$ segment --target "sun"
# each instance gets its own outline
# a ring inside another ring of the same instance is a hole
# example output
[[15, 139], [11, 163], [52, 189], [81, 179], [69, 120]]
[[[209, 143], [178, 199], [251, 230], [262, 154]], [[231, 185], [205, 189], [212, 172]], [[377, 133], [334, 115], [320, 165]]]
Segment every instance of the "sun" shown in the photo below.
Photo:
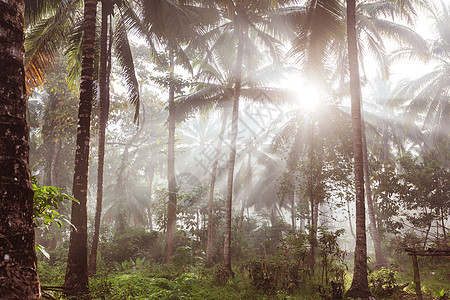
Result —
[[323, 96], [320, 89], [316, 83], [306, 80], [302, 78], [290, 78], [287, 83], [287, 88], [295, 93], [297, 102], [302, 109], [307, 112], [312, 112], [317, 111], [323, 100]]

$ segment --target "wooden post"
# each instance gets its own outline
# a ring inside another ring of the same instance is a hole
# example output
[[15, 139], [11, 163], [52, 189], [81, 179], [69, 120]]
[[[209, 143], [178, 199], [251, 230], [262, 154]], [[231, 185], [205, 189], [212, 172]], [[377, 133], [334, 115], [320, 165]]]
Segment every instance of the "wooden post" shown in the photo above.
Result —
[[419, 269], [418, 264], [417, 257], [414, 253], [412, 256], [413, 267], [414, 273], [414, 277], [415, 287], [417, 298], [419, 300], [423, 300], [421, 291], [420, 280]]

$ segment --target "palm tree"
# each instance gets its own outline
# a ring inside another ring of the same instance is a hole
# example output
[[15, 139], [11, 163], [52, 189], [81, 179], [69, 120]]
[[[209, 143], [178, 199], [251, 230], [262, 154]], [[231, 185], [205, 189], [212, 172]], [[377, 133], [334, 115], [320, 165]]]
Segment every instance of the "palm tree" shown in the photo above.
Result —
[[169, 200], [168, 206], [167, 227], [165, 246], [165, 262], [171, 262], [174, 251], [174, 238], [176, 223], [176, 209], [177, 205], [176, 182], [174, 166], [175, 162], [175, 104], [176, 80], [174, 70], [176, 63], [182, 64], [187, 70], [192, 71], [190, 62], [182, 46], [197, 35], [197, 31], [200, 25], [204, 24], [205, 16], [195, 7], [183, 1], [175, 1], [160, 0], [156, 1], [144, 1], [138, 4], [141, 14], [143, 18], [142, 22], [138, 21], [137, 16], [133, 17], [132, 25], [138, 27], [145, 36], [146, 40], [152, 51], [156, 52], [156, 48], [155, 44], [163, 42], [167, 46], [168, 58], [166, 65], [168, 68], [168, 76], [167, 81], [169, 95], [168, 100], [168, 108], [169, 112], [168, 125], [169, 132], [168, 145], [168, 174], [167, 172]]
[[97, 2], [96, 0], [84, 0], [84, 7], [83, 35], [82, 44], [82, 66], [80, 88], [80, 99], [78, 115], [78, 124], [75, 160], [75, 166], [73, 184], [73, 195], [79, 202], [72, 202], [71, 223], [70, 242], [64, 286], [73, 293], [81, 295], [88, 293], [87, 239], [87, 212], [86, 208], [87, 200], [90, 133], [90, 125], [93, 95], [93, 84], [95, 41]]
[[[193, 92], [187, 95], [179, 97], [177, 102], [176, 115], [177, 120], [184, 120], [192, 111], [202, 109], [211, 109], [212, 107], [229, 105], [232, 100], [235, 100], [236, 75], [233, 69], [236, 65], [234, 55], [230, 55], [229, 50], [229, 43], [233, 43], [235, 38], [232, 32], [226, 30], [220, 31], [215, 28], [205, 35], [216, 35], [212, 40], [209, 50], [205, 59], [200, 63], [198, 73], [196, 76], [195, 88]], [[239, 82], [239, 96], [253, 102], [263, 102], [269, 99], [276, 103], [286, 102], [292, 99], [292, 94], [284, 90], [271, 87], [265, 87], [263, 86], [271, 81], [276, 81], [282, 78], [286, 70], [282, 65], [275, 63], [258, 69], [254, 69], [245, 76]], [[216, 175], [217, 161], [217, 154], [213, 164], [210, 188], [210, 201], [212, 201]], [[209, 216], [208, 224], [208, 241], [209, 249], [212, 249], [212, 224], [213, 218]], [[251, 53], [249, 49], [246, 54], [250, 57]], [[238, 60], [244, 62], [243, 57]], [[228, 168], [228, 175], [230, 175], [230, 169]], [[221, 150], [218, 146], [217, 153]], [[221, 140], [219, 136], [219, 146]], [[235, 162], [232, 163], [234, 168]], [[230, 183], [229, 177], [227, 182]]]
[[[108, 51], [108, 17], [112, 8], [109, 1], [102, 1], [101, 22], [100, 59], [99, 82], [100, 113], [99, 128], [99, 140], [98, 161], [97, 184], [97, 197], [95, 218], [94, 225], [94, 231], [89, 259], [89, 272], [91, 275], [96, 273], [97, 261], [97, 255], [102, 207], [103, 189], [103, 175], [105, 151], [105, 142], [106, 128], [109, 111], [109, 71], [110, 59], [111, 52]], [[109, 32], [110, 36], [112, 36], [112, 32]], [[111, 38], [110, 40], [110, 47], [111, 45]]]
[[[299, 16], [297, 20], [291, 17], [291, 24], [298, 33], [290, 53], [303, 63], [305, 71], [309, 77], [314, 77], [318, 81], [323, 81], [328, 63], [337, 64], [335, 79], [344, 84], [344, 77], [348, 75], [347, 58], [347, 48], [344, 42], [345, 38], [343, 22], [345, 14], [340, 1], [331, 1], [315, 0], [310, 2], [308, 7], [293, 12]], [[388, 36], [400, 42], [404, 42], [410, 45], [415, 49], [424, 49], [425, 44], [423, 39], [408, 27], [386, 19], [386, 15], [403, 18], [412, 23], [412, 17], [415, 13], [413, 6], [408, 0], [397, 3], [389, 0], [383, 1], [363, 1], [354, 8], [357, 20], [356, 27], [357, 42], [360, 49], [364, 49], [363, 42], [365, 40], [368, 49], [378, 61], [382, 73], [386, 78], [389, 73], [389, 66], [387, 52], [383, 42], [383, 37]], [[385, 260], [380, 250], [381, 246], [377, 233], [371, 225], [371, 232], [376, 244], [377, 265], [385, 265]], [[369, 205], [370, 215], [373, 215], [372, 206]], [[363, 54], [358, 57], [362, 60]], [[318, 27], [317, 24], [324, 24]], [[366, 194], [370, 198], [370, 193]], [[329, 55], [328, 52], [335, 55]]]
[[[90, 273], [94, 274], [96, 270], [97, 253], [102, 207], [103, 185], [103, 174], [105, 150], [105, 136], [109, 110], [109, 80], [111, 69], [111, 52], [113, 45], [120, 65], [125, 74], [124, 78], [130, 102], [135, 105], [135, 113], [134, 120], [136, 121], [138, 115], [140, 104], [140, 98], [138, 85], [133, 60], [129, 43], [127, 30], [123, 16], [128, 10], [127, 2], [121, 2], [115, 3], [105, 0], [102, 4], [101, 40], [100, 53], [100, 59], [99, 82], [100, 110], [98, 168], [97, 185], [97, 201], [94, 228], [94, 233], [89, 260], [90, 264]], [[115, 33], [112, 32], [113, 28], [111, 21], [109, 24], [109, 46], [108, 43], [108, 17], [111, 17], [116, 14], [115, 23]]]
[[[232, 275], [231, 262], [231, 219], [233, 191], [233, 182], [235, 163], [238, 126], [239, 112], [239, 100], [241, 95], [242, 73], [244, 58], [244, 48], [250, 46], [249, 41], [249, 32], [254, 31], [259, 38], [268, 45], [274, 46], [272, 54], [278, 54], [276, 44], [276, 40], [257, 26], [260, 25], [269, 25], [264, 23], [264, 16], [274, 9], [273, 5], [266, 1], [243, 1], [239, 2], [227, 1], [223, 1], [219, 3], [222, 9], [226, 9], [226, 13], [222, 14], [229, 20], [228, 26], [232, 26], [234, 36], [236, 40], [236, 61], [234, 69], [233, 101], [231, 134], [230, 145], [231, 149], [228, 164], [227, 188], [226, 207], [226, 220], [224, 250], [224, 266]], [[287, 1], [278, 1], [275, 5], [283, 3]]]
[[[80, 12], [81, 0], [47, 1], [40, 3], [29, 0], [27, 10], [29, 22], [31, 28], [26, 40], [26, 66], [27, 84], [28, 90], [43, 83], [45, 79], [45, 73], [53, 64], [61, 49], [65, 49], [65, 55], [70, 58], [70, 63], [72, 67], [71, 74], [72, 82], [78, 76], [79, 62], [79, 47], [82, 30]], [[100, 104], [101, 108], [100, 125], [99, 165], [98, 190], [98, 196], [95, 228], [91, 258], [94, 267], [97, 254], [98, 234], [100, 224], [104, 151], [104, 131], [106, 127], [108, 108], [109, 86], [108, 82], [110, 65], [107, 72], [106, 64], [110, 56], [112, 43], [114, 44], [118, 61], [124, 72], [125, 83], [130, 101], [136, 106], [136, 118], [139, 107], [139, 96], [136, 78], [123, 15], [129, 11], [129, 7], [126, 2], [118, 2], [104, 1], [102, 8], [102, 41], [100, 75]], [[118, 8], [114, 35], [110, 32], [109, 52], [106, 50], [108, 21], [107, 17], [112, 13], [114, 6]], [[98, 73], [93, 71], [95, 77]]]
[[210, 183], [208, 201], [208, 217], [207, 240], [206, 261], [206, 265], [209, 266], [212, 264], [213, 246], [213, 211], [214, 199], [215, 185], [219, 160], [222, 147], [223, 138], [226, 125], [227, 115], [228, 112], [224, 109], [222, 113], [222, 122], [217, 148], [212, 167]]
[[0, 22], [0, 31], [5, 33], [0, 43], [0, 64], [2, 68], [0, 74], [0, 89], [2, 93], [0, 97], [0, 126], [2, 134], [0, 138], [0, 175], [2, 179], [1, 186], [0, 207], [2, 211], [0, 218], [0, 251], [2, 255], [2, 266], [0, 270], [0, 277], [2, 277], [2, 287], [0, 291], [0, 299], [42, 299], [36, 265], [35, 240], [33, 226], [33, 194], [29, 164], [29, 155], [28, 132], [26, 117], [26, 97], [23, 61], [24, 57], [24, 11], [25, 7], [23, 1], [1, 1], [0, 8], [2, 15]]
[[438, 4], [430, 6], [431, 19], [437, 36], [436, 39], [428, 41], [429, 47], [429, 51], [424, 51], [420, 49], [413, 49], [409, 48], [401, 49], [394, 53], [392, 59], [396, 60], [405, 57], [411, 57], [431, 62], [435, 64], [434, 70], [415, 79], [407, 79], [400, 82], [394, 89], [392, 94], [391, 105], [394, 107], [403, 106], [405, 111], [404, 113], [405, 123], [408, 124], [420, 121], [422, 125], [422, 129], [430, 136], [430, 140], [434, 142], [438, 142], [449, 136], [448, 132], [450, 116], [450, 92], [448, 79], [450, 72], [449, 66], [450, 60], [450, 39], [447, 33], [450, 29], [450, 7], [446, 2], [442, 1], [439, 6]]
[[358, 57], [358, 49], [356, 27], [356, 0], [347, 0], [347, 31], [348, 53], [350, 80], [351, 106], [351, 110], [353, 137], [353, 142], [356, 204], [356, 232], [355, 261], [352, 285], [345, 295], [356, 298], [358, 297], [367, 298], [370, 294], [368, 287], [367, 272], [367, 253], [366, 236], [364, 186], [362, 138], [361, 99], [361, 94], [359, 70]]

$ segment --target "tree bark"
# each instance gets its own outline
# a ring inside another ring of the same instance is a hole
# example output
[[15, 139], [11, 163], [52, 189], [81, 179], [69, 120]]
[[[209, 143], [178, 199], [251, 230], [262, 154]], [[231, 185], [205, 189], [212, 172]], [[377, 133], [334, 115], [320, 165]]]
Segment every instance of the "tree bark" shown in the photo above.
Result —
[[72, 202], [71, 222], [74, 226], [71, 228], [69, 249], [66, 273], [64, 286], [75, 294], [82, 295], [88, 292], [87, 240], [87, 199], [89, 156], [90, 132], [90, 126], [93, 95], [93, 82], [94, 52], [97, 4], [97, 0], [84, 0], [84, 15], [83, 28], [82, 51], [82, 65], [80, 89], [80, 100], [79, 105], [75, 165], [73, 184], [73, 195], [80, 203]]
[[149, 166], [149, 188], [148, 186], [149, 192], [149, 205], [147, 209], [148, 213], [148, 220], [149, 230], [152, 231], [153, 231], [153, 227], [152, 212], [151, 206], [152, 198], [153, 184], [155, 172], [155, 165], [154, 156], [154, 152], [152, 151], [151, 158], [152, 156], [152, 159]]
[[231, 224], [232, 204], [233, 182], [235, 163], [238, 127], [239, 109], [239, 100], [241, 92], [242, 71], [243, 53], [243, 34], [242, 29], [238, 25], [236, 31], [237, 31], [238, 39], [236, 62], [234, 93], [232, 116], [232, 122], [230, 146], [231, 148], [228, 165], [227, 189], [226, 208], [226, 220], [224, 244], [224, 267], [227, 268], [230, 273], [233, 274], [231, 266]]
[[50, 170], [50, 185], [52, 186], [59, 187], [59, 185], [57, 181], [57, 164], [59, 156], [60, 151], [62, 147], [62, 142], [60, 137], [58, 141], [54, 142], [52, 154], [52, 158]]
[[98, 161], [97, 182], [97, 191], [96, 208], [94, 224], [94, 231], [89, 260], [89, 274], [92, 275], [96, 273], [97, 267], [97, 257], [102, 208], [103, 190], [104, 161], [105, 153], [106, 132], [109, 110], [109, 104], [108, 65], [108, 57], [111, 53], [108, 53], [108, 22], [109, 10], [107, 7], [106, 1], [102, 1], [102, 8], [101, 38], [100, 53], [99, 87], [100, 105], [99, 139]]
[[211, 266], [212, 262], [213, 246], [213, 215], [214, 193], [215, 186], [218, 164], [219, 160], [222, 146], [224, 133], [226, 125], [228, 110], [227, 108], [224, 108], [222, 115], [222, 122], [221, 129], [219, 135], [219, 139], [217, 147], [217, 150], [212, 167], [210, 186], [209, 194], [208, 207], [208, 219], [207, 240], [206, 263], [207, 266]]
[[26, 117], [27, 104], [24, 71], [24, 1], [19, 0], [15, 1], [0, 1], [0, 135], [0, 267], [0, 299], [41, 299], [41, 292], [36, 267], [35, 238], [33, 226], [33, 191], [29, 163], [29, 151], [28, 128]]
[[289, 195], [291, 206], [291, 230], [294, 231], [296, 230], [296, 226], [295, 209], [295, 191], [293, 191], [289, 193]]
[[349, 201], [345, 201], [347, 202], [347, 210], [348, 214], [349, 226], [350, 232], [354, 239], [355, 238], [356, 238], [353, 228], [351, 214], [350, 208], [350, 204]]
[[251, 156], [251, 150], [248, 155], [247, 170], [246, 169], [247, 175], [245, 181], [245, 193], [242, 199], [239, 217], [238, 225], [238, 229], [241, 230], [242, 228], [243, 221], [244, 217], [244, 213], [247, 201], [247, 200], [250, 196], [252, 192], [252, 175]]
[[367, 298], [370, 294], [368, 287], [367, 272], [367, 254], [365, 216], [364, 185], [362, 140], [361, 119], [361, 98], [359, 72], [357, 43], [356, 26], [356, 0], [347, 0], [347, 31], [348, 53], [350, 80], [351, 108], [353, 139], [354, 163], [355, 183], [356, 205], [356, 239], [353, 280], [350, 288], [347, 292], [345, 296], [357, 298]]
[[169, 103], [169, 116], [168, 125], [169, 129], [168, 148], [168, 188], [169, 198], [168, 205], [167, 228], [165, 244], [165, 263], [171, 263], [174, 252], [174, 239], [176, 223], [176, 217], [177, 201], [175, 171], [174, 167], [175, 159], [175, 104], [174, 99], [175, 89], [173, 81], [174, 69], [174, 57], [173, 48], [169, 49], [170, 62], [169, 66], [170, 70], [169, 97], [168, 101]]
[[[372, 198], [372, 194], [370, 180], [370, 172], [368, 160], [368, 155], [367, 142], [365, 130], [364, 116], [363, 109], [361, 113], [362, 121], [362, 125], [363, 153], [363, 161], [364, 177], [366, 198], [369, 218], [370, 223], [370, 227], [369, 227], [373, 242], [375, 251], [376, 263], [376, 268], [380, 269], [388, 266], [386, 259], [383, 253], [381, 245], [381, 241], [378, 230], [376, 226], [376, 221], [373, 203]], [[363, 105], [361, 102], [361, 107]]]

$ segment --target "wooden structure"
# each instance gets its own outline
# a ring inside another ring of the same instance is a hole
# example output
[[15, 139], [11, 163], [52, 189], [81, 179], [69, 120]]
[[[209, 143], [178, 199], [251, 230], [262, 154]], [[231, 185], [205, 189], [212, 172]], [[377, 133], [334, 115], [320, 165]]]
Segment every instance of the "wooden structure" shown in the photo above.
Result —
[[418, 266], [417, 256], [450, 256], [450, 247], [446, 247], [448, 248], [429, 248], [425, 250], [421, 249], [411, 248], [405, 248], [405, 252], [407, 252], [410, 256], [411, 254], [413, 264], [414, 278], [416, 294], [418, 300], [422, 300], [423, 299], [421, 290], [420, 281], [419, 267]]

